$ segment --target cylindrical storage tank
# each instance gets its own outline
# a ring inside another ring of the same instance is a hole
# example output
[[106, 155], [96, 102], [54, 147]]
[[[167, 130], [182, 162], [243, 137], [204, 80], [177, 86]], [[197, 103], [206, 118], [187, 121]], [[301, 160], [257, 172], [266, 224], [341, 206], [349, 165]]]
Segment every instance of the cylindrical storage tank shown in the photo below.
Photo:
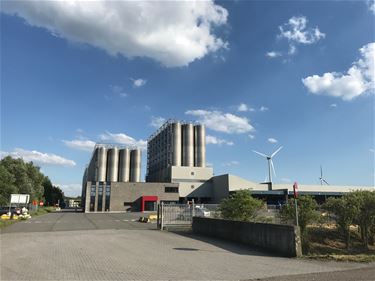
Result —
[[189, 123], [190, 124], [183, 124], [182, 127], [182, 166], [194, 166], [194, 131], [193, 124]]
[[98, 151], [97, 164], [97, 181], [103, 182], [106, 181], [106, 175], [107, 161], [107, 157], [106, 148], [104, 147], [99, 147]]
[[135, 149], [130, 151], [130, 182], [140, 182], [141, 172], [141, 153], [140, 149]]
[[118, 149], [117, 147], [113, 147], [115, 148], [108, 149], [107, 156], [107, 181], [112, 182], [117, 182], [118, 180]]
[[124, 148], [126, 149], [121, 149], [119, 152], [119, 176], [118, 181], [121, 182], [129, 182], [130, 163], [130, 152], [128, 148]]
[[95, 148], [94, 152], [89, 164], [88, 168], [88, 172], [87, 177], [88, 181], [92, 181], [93, 182], [97, 181], [97, 176], [96, 165], [98, 154], [98, 148]]
[[195, 157], [194, 166], [199, 167], [205, 167], [205, 126], [203, 125], [198, 125], [194, 126], [194, 134], [195, 138], [194, 145], [194, 151]]
[[181, 124], [178, 122], [174, 123], [172, 123], [173, 141], [172, 142], [173, 148], [172, 165], [175, 166], [181, 166]]

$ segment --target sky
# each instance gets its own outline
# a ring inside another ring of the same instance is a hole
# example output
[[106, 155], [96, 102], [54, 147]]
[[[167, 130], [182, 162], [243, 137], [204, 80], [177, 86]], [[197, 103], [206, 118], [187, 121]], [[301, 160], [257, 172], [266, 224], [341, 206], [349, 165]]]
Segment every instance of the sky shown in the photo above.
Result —
[[118, 143], [143, 148], [142, 179], [145, 175], [147, 138], [167, 119], [203, 122], [206, 126], [206, 156], [208, 164], [214, 168], [215, 175], [230, 173], [257, 182], [264, 182], [267, 174], [267, 161], [252, 150], [270, 154], [281, 146], [283, 147], [274, 158], [276, 176], [273, 180], [278, 183], [320, 184], [320, 166], [323, 166], [324, 180], [333, 185], [374, 185], [374, 112], [375, 6], [373, 1], [245, 1], [133, 2], [99, 0], [95, 1], [1, 1], [1, 156], [21, 157], [38, 165], [45, 174], [69, 196], [79, 195], [84, 169], [89, 161], [95, 143]]

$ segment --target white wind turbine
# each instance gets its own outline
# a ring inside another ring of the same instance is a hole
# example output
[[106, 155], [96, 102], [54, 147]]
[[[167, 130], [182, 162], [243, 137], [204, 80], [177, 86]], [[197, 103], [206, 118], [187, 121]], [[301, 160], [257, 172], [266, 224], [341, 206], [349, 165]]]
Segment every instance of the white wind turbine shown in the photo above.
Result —
[[323, 181], [326, 185], [330, 185], [329, 184], [323, 177], [323, 173], [322, 166], [320, 166], [320, 173], [321, 171], [319, 179], [321, 183], [321, 185], [323, 185]]
[[253, 151], [253, 152], [258, 154], [266, 158], [268, 162], [268, 166], [269, 182], [270, 183], [272, 184], [272, 180], [271, 167], [272, 167], [273, 172], [276, 177], [276, 174], [274, 166], [272, 159], [282, 148], [282, 146], [281, 146], [274, 152], [269, 156], [254, 150]]

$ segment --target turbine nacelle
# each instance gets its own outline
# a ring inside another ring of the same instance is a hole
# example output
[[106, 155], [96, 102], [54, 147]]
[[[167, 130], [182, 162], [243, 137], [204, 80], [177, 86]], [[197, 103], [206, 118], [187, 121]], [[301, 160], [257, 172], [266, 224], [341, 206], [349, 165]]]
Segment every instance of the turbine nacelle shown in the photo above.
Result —
[[263, 153], [253, 150], [253, 152], [267, 159], [268, 164], [269, 178], [269, 183], [272, 183], [272, 179], [271, 170], [271, 168], [273, 172], [276, 177], [276, 174], [274, 166], [272, 159], [283, 147], [282, 146], [280, 147], [270, 155], [267, 155]]

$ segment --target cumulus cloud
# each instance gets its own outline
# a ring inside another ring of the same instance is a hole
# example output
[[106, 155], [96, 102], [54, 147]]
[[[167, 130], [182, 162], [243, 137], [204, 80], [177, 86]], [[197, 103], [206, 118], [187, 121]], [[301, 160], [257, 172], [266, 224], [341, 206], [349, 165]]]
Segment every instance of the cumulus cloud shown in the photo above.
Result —
[[147, 80], [140, 78], [136, 79], [131, 79], [133, 82], [133, 86], [134, 88], [138, 88], [144, 86], [147, 82]]
[[323, 95], [341, 98], [346, 101], [354, 99], [368, 92], [374, 92], [375, 85], [374, 74], [375, 42], [372, 42], [359, 49], [361, 57], [356, 61], [352, 65], [349, 69], [346, 74], [335, 72], [329, 72], [325, 73], [321, 76], [317, 75], [313, 75], [302, 79], [303, 83], [311, 93], [318, 95]]
[[222, 132], [230, 134], [234, 133], [237, 134], [250, 132], [255, 131], [253, 126], [251, 125], [249, 120], [245, 117], [241, 117], [230, 113], [224, 113], [220, 111], [196, 110], [188, 110], [184, 114], [195, 116], [198, 120], [198, 121], [206, 125], [206, 127], [210, 129], [215, 131]]
[[337, 104], [333, 103], [329, 105], [331, 106], [329, 107], [336, 108], [337, 106]]
[[268, 142], [272, 143], [276, 143], [279, 141], [274, 138], [268, 138]]
[[86, 151], [91, 152], [93, 149], [96, 143], [93, 141], [89, 140], [85, 140], [77, 139], [78, 140], [73, 140], [67, 141], [69, 140], [64, 140], [62, 141], [67, 147], [72, 148], [78, 150]]
[[259, 110], [262, 112], [268, 111], [270, 109], [264, 106], [261, 106]]
[[169, 1], [164, 2], [156, 1], [108, 1], [104, 0], [90, 1], [63, 1], [2, 1], [2, 12], [17, 15], [25, 19], [28, 24], [46, 29], [52, 34], [74, 42], [84, 43], [104, 50], [111, 55], [122, 55], [129, 58], [138, 57], [148, 57], [160, 62], [167, 67], [185, 66], [197, 59], [201, 59], [208, 54], [227, 47], [228, 43], [214, 34], [214, 28], [227, 24], [228, 11], [220, 5], [215, 4], [213, 0], [207, 1]]
[[228, 140], [218, 138], [214, 136], [208, 135], [206, 135], [206, 144], [209, 144], [220, 145], [218, 146], [222, 145], [226, 145], [231, 146], [235, 144], [231, 141], [226, 141]]
[[375, 1], [373, 0], [368, 0], [367, 2], [368, 8], [371, 12], [375, 14]]
[[147, 145], [147, 141], [141, 140], [143, 139], [137, 140], [123, 133], [114, 133], [106, 132], [105, 134], [101, 134], [99, 137], [101, 141], [112, 143], [122, 144], [124, 145], [137, 147], [141, 149], [146, 149]]
[[291, 55], [295, 54], [297, 50], [296, 45], [300, 44], [304, 45], [308, 45], [313, 44], [320, 40], [325, 38], [326, 35], [320, 31], [318, 27], [312, 28], [307, 28], [308, 19], [304, 16], [294, 16], [288, 20], [288, 22], [278, 27], [280, 32], [277, 38], [282, 38], [287, 39], [289, 43], [289, 47], [288, 54]]
[[70, 166], [74, 166], [77, 164], [72, 160], [70, 160], [55, 154], [44, 153], [34, 150], [31, 151], [20, 148], [15, 148], [13, 152], [3, 152], [3, 150], [0, 154], [1, 158], [3, 158], [6, 156], [10, 156], [13, 158], [21, 158], [25, 161], [28, 162], [32, 161], [34, 163], [43, 165], [47, 165]]
[[166, 119], [162, 117], [156, 117], [152, 116], [151, 119], [151, 121], [150, 125], [155, 128], [160, 128], [166, 121]]
[[267, 52], [266, 55], [268, 58], [276, 58], [281, 56], [283, 55], [279, 52], [273, 51], [269, 52]]
[[251, 134], [248, 135], [248, 136], [251, 140], [255, 139], [255, 136]]
[[56, 186], [60, 187], [62, 191], [63, 191], [65, 196], [72, 197], [74, 197], [81, 196], [82, 186], [81, 184], [77, 183], [72, 183], [70, 184], [56, 184]]

